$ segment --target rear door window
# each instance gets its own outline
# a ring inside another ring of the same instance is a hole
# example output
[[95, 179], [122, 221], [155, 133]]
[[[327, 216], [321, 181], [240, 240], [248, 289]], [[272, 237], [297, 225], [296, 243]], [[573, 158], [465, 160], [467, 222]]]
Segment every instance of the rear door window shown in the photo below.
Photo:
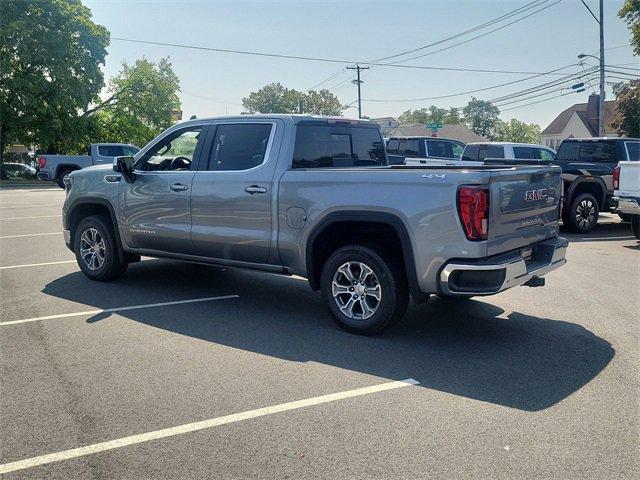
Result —
[[574, 160], [579, 158], [580, 149], [580, 145], [578, 142], [572, 141], [571, 142], [563, 141], [558, 149], [557, 154], [557, 159], [562, 160]]
[[[443, 140], [425, 140], [427, 156], [431, 157], [450, 158], [459, 158], [462, 150], [461, 145], [454, 142]], [[454, 147], [458, 147], [457, 149]]]
[[419, 147], [419, 139], [401, 139], [400, 142], [399, 153], [406, 156], [420, 156]]
[[636, 141], [626, 141], [625, 144], [626, 149], [628, 158], [628, 160], [633, 161], [640, 161], [640, 142]]
[[464, 150], [462, 157], [463, 162], [464, 161], [474, 161], [478, 160], [479, 146], [477, 145], [467, 145]]
[[586, 162], [596, 162], [613, 163], [617, 162], [617, 154], [616, 143], [607, 141], [603, 142], [599, 141], [600, 142], [580, 142], [580, 153], [579, 160]]
[[222, 124], [217, 127], [208, 169], [214, 171], [239, 171], [251, 169], [264, 163], [266, 151], [273, 124], [258, 124], [240, 123], [238, 124]]
[[482, 145], [479, 149], [478, 156], [478, 160], [482, 161], [487, 158], [492, 159], [497, 158], [495, 159], [500, 159], [504, 158], [504, 149], [502, 146], [492, 145]]
[[113, 157], [122, 156], [124, 155], [123, 151], [123, 147], [118, 145], [103, 145], [98, 147], [98, 156]]
[[530, 159], [537, 158], [534, 155], [533, 149], [530, 147], [515, 147], [514, 145], [513, 150], [515, 159]]
[[298, 125], [293, 160], [293, 168], [335, 168], [357, 166], [368, 166], [387, 165], [383, 142], [378, 129], [369, 128], [349, 128], [318, 125]]

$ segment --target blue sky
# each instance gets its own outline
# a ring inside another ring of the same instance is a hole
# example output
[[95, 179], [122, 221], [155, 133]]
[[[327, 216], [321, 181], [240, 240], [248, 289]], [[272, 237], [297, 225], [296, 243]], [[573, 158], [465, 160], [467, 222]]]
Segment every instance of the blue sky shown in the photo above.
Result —
[[[85, 0], [96, 21], [109, 29], [112, 36], [171, 43], [294, 55], [364, 61], [387, 56], [434, 42], [485, 22], [526, 4], [531, 0], [339, 1], [233, 1]], [[341, 65], [328, 63], [258, 57], [111, 41], [105, 69], [108, 77], [118, 72], [123, 61], [132, 62], [143, 56], [154, 61], [168, 55], [181, 82], [181, 98], [185, 119], [195, 113], [198, 117], [240, 113], [242, 97], [270, 82], [280, 82], [287, 87], [304, 91], [341, 70]], [[410, 65], [537, 72], [544, 72], [576, 62], [578, 53], [596, 53], [598, 49], [598, 25], [579, 0], [563, 0], [547, 9], [513, 25], [463, 45], [405, 63]], [[521, 74], [472, 73], [381, 67], [364, 72], [363, 99], [412, 99], [452, 94], [491, 86], [527, 77]], [[628, 28], [616, 15], [623, 1], [605, 1], [606, 64], [640, 68], [640, 58], [632, 55]], [[545, 126], [564, 108], [574, 103], [586, 101], [590, 89], [581, 94], [571, 94], [542, 103], [502, 112], [501, 117], [506, 120], [513, 117]], [[471, 94], [438, 100], [398, 102], [363, 102], [363, 114], [371, 117], [396, 116], [405, 110], [435, 105], [445, 107], [466, 105]], [[329, 88], [346, 105], [357, 98], [355, 85], [348, 82], [352, 73], [345, 71], [319, 88]], [[476, 94], [477, 98], [492, 99], [544, 83], [559, 77], [546, 76]], [[597, 14], [598, 0], [585, 0]], [[348, 109], [345, 116], [357, 116], [356, 109]], [[532, 99], [504, 107], [515, 107], [538, 99]], [[578, 72], [576, 66], [562, 71], [567, 73]], [[484, 28], [471, 36], [488, 31]], [[436, 47], [416, 53], [431, 52]]]

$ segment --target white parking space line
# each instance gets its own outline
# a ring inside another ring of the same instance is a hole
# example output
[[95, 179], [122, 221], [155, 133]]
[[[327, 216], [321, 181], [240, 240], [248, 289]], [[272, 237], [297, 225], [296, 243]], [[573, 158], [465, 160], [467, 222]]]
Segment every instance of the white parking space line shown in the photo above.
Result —
[[48, 215], [36, 216], [18, 217], [0, 218], [0, 220], [16, 220], [33, 219], [46, 218], [61, 217], [61, 214], [57, 214], [55, 215]]
[[416, 385], [420, 383], [413, 379], [404, 380], [388, 382], [367, 387], [339, 392], [242, 412], [215, 418], [125, 437], [72, 449], [30, 458], [0, 465], [0, 474], [12, 472], [55, 462], [62, 461], [137, 444], [174, 436], [264, 416], [318, 405], [331, 402]]
[[43, 236], [54, 235], [58, 235], [62, 236], [62, 232], [49, 232], [47, 233], [23, 234], [17, 235], [0, 236], [0, 239], [23, 238], [22, 237]]
[[37, 317], [10, 321], [0, 322], [0, 326], [12, 325], [40, 321], [76, 317], [81, 316], [94, 315], [102, 313], [110, 313], [133, 310], [176, 305], [196, 303], [239, 298], [239, 295], [233, 295], [217, 296], [166, 302], [119, 307], [107, 309], [97, 309], [78, 312]]
[[4, 266], [0, 267], [0, 270], [11, 269], [23, 268], [30, 267], [34, 267], [52, 265], [63, 264], [76, 263], [76, 260], [69, 260], [65, 261], [58, 261], [41, 263], [27, 264], [20, 265]]
[[12, 209], [31, 208], [41, 208], [56, 207], [60, 207], [61, 209], [62, 205], [60, 204], [49, 204], [47, 205], [27, 205], [5, 206], [0, 206], [0, 209]]

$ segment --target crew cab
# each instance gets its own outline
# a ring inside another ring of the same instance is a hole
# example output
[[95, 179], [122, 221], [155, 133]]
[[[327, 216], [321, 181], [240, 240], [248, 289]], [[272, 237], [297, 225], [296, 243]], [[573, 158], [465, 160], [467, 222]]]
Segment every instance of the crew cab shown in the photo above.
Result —
[[[564, 207], [562, 212], [563, 222], [568, 228], [577, 233], [586, 233], [591, 231], [596, 227], [600, 211], [617, 212], [617, 203], [613, 198], [613, 171], [620, 161], [640, 161], [640, 139], [628, 138], [604, 138], [572, 138], [563, 140], [558, 150], [554, 163], [562, 167], [562, 177], [564, 184]], [[624, 220], [628, 220], [623, 212], [621, 216]]]
[[466, 145], [461, 158], [462, 161], [483, 161], [486, 159], [519, 159], [530, 160], [551, 161], [555, 159], [556, 152], [550, 148], [536, 144], [505, 142], [474, 142]]
[[631, 224], [632, 233], [640, 240], [640, 161], [622, 161], [614, 169], [613, 176], [614, 200], [618, 205], [617, 209], [620, 214], [626, 216]]
[[37, 174], [38, 179], [48, 181], [54, 181], [62, 188], [64, 188], [64, 179], [70, 172], [94, 165], [107, 164], [112, 164], [114, 158], [120, 156], [125, 156], [134, 155], [139, 151], [138, 147], [129, 144], [107, 143], [94, 143], [89, 146], [87, 150], [87, 155], [61, 155], [43, 154], [38, 157], [38, 164], [39, 170]]
[[[393, 165], [399, 165], [406, 164], [407, 157], [413, 161], [409, 163], [421, 164], [419, 163], [427, 164], [427, 159], [448, 160], [459, 160], [466, 145], [459, 141], [436, 137], [418, 137], [392, 137], [388, 139], [386, 148], [387, 154], [388, 164]], [[425, 160], [424, 162], [417, 161], [418, 159]]]
[[492, 165], [432, 167], [388, 166], [379, 127], [370, 121], [300, 115], [245, 115], [193, 120], [173, 126], [132, 157], [117, 157], [113, 166], [95, 166], [71, 173], [66, 181], [67, 195], [63, 208], [64, 239], [85, 275], [94, 281], [114, 280], [142, 255], [303, 276], [314, 290], [320, 290], [329, 312], [342, 328], [359, 334], [376, 334], [402, 318], [410, 298], [423, 303], [432, 293], [458, 299], [476, 295], [492, 295], [517, 285], [542, 286], [545, 274], [565, 264], [566, 239], [558, 237], [558, 212], [560, 196], [560, 168], [546, 165]]

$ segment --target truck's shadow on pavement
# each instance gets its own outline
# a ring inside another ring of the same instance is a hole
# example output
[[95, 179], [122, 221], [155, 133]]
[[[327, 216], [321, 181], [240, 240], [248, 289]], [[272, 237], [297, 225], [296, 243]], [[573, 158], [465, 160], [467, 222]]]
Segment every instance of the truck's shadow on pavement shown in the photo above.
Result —
[[[498, 318], [504, 310], [481, 300], [453, 306], [434, 298], [428, 305], [411, 306], [404, 322], [380, 337], [363, 337], [349, 334], [335, 327], [317, 293], [312, 292], [305, 281], [251, 272], [226, 270], [165, 261], [146, 261], [131, 267], [125, 276], [116, 282], [102, 284], [89, 281], [79, 271], [58, 279], [45, 286], [44, 293], [95, 307], [103, 308], [237, 293], [241, 298], [214, 302], [117, 312], [128, 319], [179, 334], [283, 359], [302, 362], [311, 361], [391, 379], [415, 378], [423, 387], [527, 411], [536, 411], [550, 407], [575, 392], [599, 374], [616, 354], [610, 344], [579, 325], [556, 319], [541, 318], [514, 312], [506, 318]], [[101, 314], [86, 320], [92, 322], [105, 320], [110, 314]]]

